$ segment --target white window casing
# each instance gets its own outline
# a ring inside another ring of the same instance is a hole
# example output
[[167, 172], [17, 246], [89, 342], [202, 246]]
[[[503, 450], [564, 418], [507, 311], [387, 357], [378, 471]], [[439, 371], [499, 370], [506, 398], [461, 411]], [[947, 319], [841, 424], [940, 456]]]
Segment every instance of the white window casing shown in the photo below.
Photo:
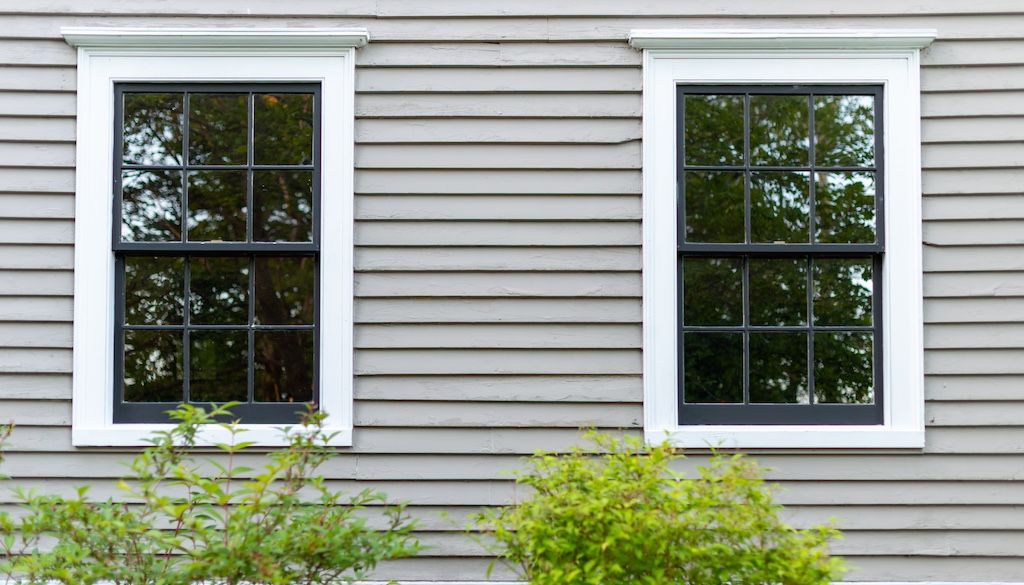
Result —
[[[689, 448], [800, 449], [918, 449], [924, 447], [924, 422], [919, 51], [937, 36], [934, 30], [725, 30], [701, 29], [697, 30], [634, 30], [630, 36], [631, 46], [643, 50], [643, 308], [644, 337], [644, 423], [646, 440]], [[676, 87], [681, 84], [750, 85], [792, 84], [881, 85], [884, 91], [885, 249], [882, 278], [884, 423], [880, 425], [687, 425], [678, 422], [678, 352], [676, 202]]]
[[[319, 406], [326, 414], [326, 431], [335, 434], [331, 444], [338, 446], [352, 445], [353, 323], [353, 183], [354, 51], [370, 39], [365, 29], [251, 29], [81, 28], [62, 28], [64, 39], [78, 50], [77, 138], [76, 166], [72, 443], [77, 446], [142, 446], [153, 431], [168, 429], [169, 424], [114, 424], [112, 410], [115, 282], [114, 257], [111, 247], [114, 85], [119, 82], [295, 82], [320, 83], [322, 88], [321, 179], [321, 244], [320, 315]], [[251, 424], [240, 439], [266, 447], [283, 443], [280, 425]], [[228, 438], [220, 427], [210, 427], [200, 436], [205, 445], [224, 441]]]

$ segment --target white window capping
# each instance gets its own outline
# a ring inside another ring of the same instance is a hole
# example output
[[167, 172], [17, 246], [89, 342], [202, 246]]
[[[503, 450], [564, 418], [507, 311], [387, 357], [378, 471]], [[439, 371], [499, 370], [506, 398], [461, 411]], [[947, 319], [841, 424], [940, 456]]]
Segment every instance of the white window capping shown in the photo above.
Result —
[[[653, 443], [668, 440], [682, 448], [758, 448], [885, 449], [918, 448], [924, 447], [923, 332], [922, 299], [919, 51], [937, 36], [933, 30], [635, 30], [630, 33], [630, 44], [644, 50], [643, 142], [643, 206], [644, 406], [645, 438]], [[676, 87], [680, 84], [883, 84], [885, 130], [885, 247], [883, 275], [883, 353], [884, 425], [686, 425], [678, 421], [677, 352], [676, 133]]]
[[[170, 428], [170, 424], [114, 424], [112, 414], [113, 364], [114, 268], [110, 237], [113, 228], [111, 182], [114, 122], [113, 86], [115, 82], [314, 82], [322, 85], [321, 258], [320, 294], [322, 299], [320, 321], [320, 408], [327, 414], [326, 431], [336, 433], [332, 446], [352, 445], [352, 392], [353, 370], [352, 313], [353, 295], [353, 186], [354, 50], [369, 40], [364, 29], [184, 29], [62, 28], [66, 41], [78, 49], [78, 80], [75, 223], [75, 270], [72, 441], [75, 446], [140, 446], [152, 432]], [[251, 424], [241, 439], [264, 447], [284, 444], [278, 424]], [[227, 440], [227, 435], [218, 427], [211, 427], [199, 437], [205, 445]]]

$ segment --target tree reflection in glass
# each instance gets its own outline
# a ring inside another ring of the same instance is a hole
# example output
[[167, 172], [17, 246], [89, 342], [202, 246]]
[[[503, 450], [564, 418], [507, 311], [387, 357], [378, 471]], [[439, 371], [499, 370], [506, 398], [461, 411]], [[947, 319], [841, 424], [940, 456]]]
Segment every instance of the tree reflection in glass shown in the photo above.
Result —
[[874, 172], [830, 172], [816, 174], [816, 240], [825, 243], [871, 243], [875, 241], [875, 189]]
[[184, 261], [181, 257], [149, 256], [125, 257], [124, 264], [124, 323], [130, 325], [181, 325], [183, 321], [184, 295]]
[[122, 156], [124, 164], [155, 165], [164, 165], [173, 166], [182, 164], [183, 93], [125, 93], [123, 99], [123, 129]]
[[808, 173], [784, 172], [753, 172], [750, 177], [751, 223], [751, 241], [769, 243], [805, 243], [809, 241], [809, 188]]
[[245, 165], [248, 161], [248, 94], [237, 93], [214, 94], [210, 93], [192, 93], [189, 97], [189, 160], [192, 165]]
[[750, 258], [749, 263], [749, 290], [750, 324], [760, 326], [790, 326], [807, 324], [807, 271], [805, 259]]
[[247, 208], [246, 204], [247, 176], [246, 171], [216, 171], [194, 171], [189, 173], [188, 209], [188, 237], [190, 241], [246, 241], [246, 220]]
[[255, 393], [254, 400], [258, 402], [304, 402], [312, 400], [313, 394], [314, 366], [314, 333], [311, 329], [302, 331], [280, 331], [272, 332], [256, 331], [255, 336]]
[[750, 100], [750, 147], [751, 164], [759, 166], [802, 166], [809, 164], [809, 108], [807, 95], [751, 95]]
[[749, 385], [749, 397], [751, 403], [801, 403], [805, 404], [809, 402], [808, 384], [808, 370], [807, 333], [783, 332], [750, 332], [749, 337], [750, 364]]
[[685, 386], [684, 401], [688, 403], [743, 403], [743, 333], [698, 332], [686, 332], [683, 337], [683, 345]]
[[128, 242], [161, 241], [180, 241], [182, 232], [182, 214], [181, 210], [182, 188], [182, 172], [177, 170], [153, 170], [127, 169], [122, 171], [121, 228], [121, 240]]
[[180, 402], [183, 397], [182, 332], [178, 331], [129, 330], [124, 332], [124, 402]]
[[873, 346], [871, 332], [819, 332], [814, 333], [815, 373], [815, 403], [873, 404]]
[[246, 331], [222, 331], [198, 330], [190, 333], [191, 340], [190, 357], [190, 400], [194, 402], [211, 402], [246, 401], [248, 392], [247, 385], [248, 335]]
[[721, 171], [687, 171], [685, 175], [686, 240], [693, 242], [743, 242], [745, 238], [744, 233], [744, 176], [743, 172]]

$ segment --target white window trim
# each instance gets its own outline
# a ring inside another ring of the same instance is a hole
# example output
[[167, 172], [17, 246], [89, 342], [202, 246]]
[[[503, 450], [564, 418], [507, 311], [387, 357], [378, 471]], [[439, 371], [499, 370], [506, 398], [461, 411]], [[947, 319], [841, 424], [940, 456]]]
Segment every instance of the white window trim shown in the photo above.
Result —
[[[636, 30], [629, 35], [632, 47], [643, 49], [643, 182], [644, 425], [648, 442], [665, 441], [685, 448], [822, 449], [887, 449], [924, 447], [924, 405], [921, 222], [919, 51], [937, 36], [933, 30], [703, 30]], [[676, 85], [699, 84], [883, 84], [885, 89], [885, 191], [886, 245], [883, 274], [883, 341], [884, 425], [679, 425], [677, 395], [677, 354], [676, 129]]]
[[[114, 122], [113, 83], [118, 82], [314, 82], [322, 85], [321, 265], [320, 294], [331, 302], [320, 303], [320, 407], [327, 415], [325, 429], [334, 434], [333, 446], [352, 445], [353, 321], [353, 192], [354, 50], [368, 41], [366, 29], [206, 29], [62, 28], [62, 36], [78, 50], [78, 80], [75, 227], [75, 270], [72, 441], [75, 446], [139, 446], [155, 431], [170, 429], [170, 424], [116, 424], [112, 423], [114, 283], [114, 256], [111, 249], [112, 217], [111, 178]], [[242, 439], [264, 447], [284, 444], [279, 425], [251, 424]], [[222, 442], [229, 438], [222, 428], [211, 427], [200, 435], [202, 444]]]

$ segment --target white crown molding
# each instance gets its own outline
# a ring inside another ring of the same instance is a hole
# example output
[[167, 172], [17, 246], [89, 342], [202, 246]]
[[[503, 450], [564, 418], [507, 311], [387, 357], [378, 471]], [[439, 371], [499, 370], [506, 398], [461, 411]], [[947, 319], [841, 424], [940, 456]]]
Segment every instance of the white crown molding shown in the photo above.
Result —
[[629, 44], [638, 49], [677, 49], [726, 50], [792, 49], [833, 50], [852, 49], [875, 50], [919, 50], [929, 45], [938, 36], [935, 29], [756, 29], [634, 29], [629, 34]]
[[66, 42], [75, 48], [100, 49], [136, 48], [141, 49], [164, 48], [217, 48], [236, 49], [259, 48], [308, 49], [337, 49], [362, 47], [369, 42], [369, 34], [366, 28], [154, 28], [132, 27], [62, 27], [60, 31]]

